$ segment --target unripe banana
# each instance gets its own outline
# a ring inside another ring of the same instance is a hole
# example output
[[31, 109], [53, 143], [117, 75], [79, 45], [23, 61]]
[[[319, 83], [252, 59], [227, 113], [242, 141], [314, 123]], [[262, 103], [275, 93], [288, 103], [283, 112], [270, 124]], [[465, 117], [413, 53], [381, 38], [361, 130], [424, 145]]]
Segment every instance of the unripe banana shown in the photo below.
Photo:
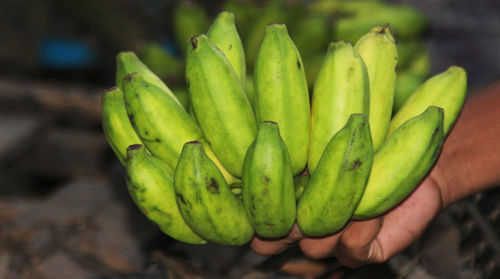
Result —
[[353, 219], [365, 219], [377, 216], [392, 208], [408, 196], [432, 167], [439, 155], [444, 138], [443, 120], [444, 114], [443, 109], [432, 106], [427, 109], [421, 114], [409, 120], [399, 127], [386, 141], [375, 154], [371, 173], [363, 196], [353, 215]]
[[398, 73], [395, 86], [395, 91], [393, 107], [393, 115], [395, 115], [403, 105], [406, 101], [415, 91], [418, 88], [426, 81], [426, 76], [421, 75], [413, 73], [409, 71], [406, 71]]
[[234, 195], [217, 167], [206, 155], [204, 151], [203, 144], [195, 141], [196, 142], [189, 142], [185, 144], [175, 171], [175, 191], [177, 204], [184, 220], [197, 234], [211, 242], [226, 245], [242, 245], [248, 242], [252, 237], [254, 232], [246, 216], [242, 201]]
[[129, 51], [127, 52], [120, 52], [116, 58], [117, 62], [116, 79], [116, 83], [117, 87], [121, 89], [125, 94], [125, 89], [123, 84], [125, 76], [130, 75], [128, 74], [136, 73], [142, 76], [144, 80], [153, 85], [160, 88], [180, 106], [182, 107], [182, 105], [177, 99], [173, 93], [158, 76], [157, 76], [143, 63], [139, 59], [134, 52]]
[[362, 59], [350, 43], [343, 41], [338, 41], [330, 44], [314, 86], [312, 97], [311, 122], [311, 139], [308, 162], [309, 173], [313, 174], [316, 166], [326, 146], [330, 140], [346, 123], [351, 114], [362, 113], [369, 116], [369, 81], [366, 67]]
[[244, 87], [246, 84], [246, 66], [244, 50], [240, 37], [236, 28], [234, 14], [230, 12], [221, 12], [217, 17], [207, 33], [207, 36], [212, 43], [224, 54], [236, 73], [242, 84]]
[[102, 125], [105, 136], [112, 149], [122, 164], [126, 165], [126, 151], [129, 146], [135, 144], [142, 144], [142, 140], [138, 137], [129, 120], [125, 106], [123, 94], [119, 88], [113, 87], [104, 93], [101, 99]]
[[283, 139], [289, 152], [294, 175], [300, 173], [305, 167], [307, 161], [310, 127], [310, 106], [308, 89], [302, 60], [298, 51], [290, 37], [285, 24], [271, 24], [266, 27], [265, 35], [259, 50], [255, 66], [254, 80], [255, 84], [255, 114], [258, 122], [267, 121], [277, 122]]
[[396, 114], [391, 121], [388, 133], [388, 137], [400, 126], [405, 122], [415, 116], [420, 114], [430, 106], [437, 106], [444, 109], [444, 134], [447, 134], [457, 118], [464, 103], [467, 89], [467, 79], [465, 70], [462, 67], [452, 66], [445, 71], [432, 77], [423, 84], [408, 98], [404, 104]]
[[233, 175], [240, 177], [244, 158], [247, 150], [255, 136], [257, 128], [252, 108], [244, 91], [242, 85], [230, 64], [224, 55], [217, 47], [213, 45], [205, 35], [200, 35], [192, 38], [188, 44], [186, 75], [193, 109], [201, 129], [206, 138], [210, 143], [213, 150], [222, 163]]
[[298, 202], [304, 191], [308, 183], [309, 183], [310, 177], [309, 175], [302, 175], [294, 178], [295, 197], [296, 201]]
[[[125, 77], [124, 82], [125, 92], [124, 96], [127, 112], [132, 125], [138, 135], [153, 155], [161, 159], [169, 165], [173, 170], [176, 166], [184, 143], [190, 141], [197, 140], [204, 141], [203, 134], [195, 122], [178, 102], [176, 98], [172, 97], [163, 90], [149, 82], [141, 74], [132, 74]], [[234, 178], [218, 164], [224, 172], [227, 180], [233, 182]], [[214, 154], [207, 147], [207, 152], [215, 160]]]
[[332, 137], [326, 148], [299, 201], [297, 211], [297, 223], [302, 233], [308, 236], [319, 237], [339, 231], [348, 222], [362, 197], [371, 169], [373, 158], [373, 149], [368, 118], [362, 114], [352, 114], [343, 128]]
[[247, 152], [243, 166], [242, 181], [242, 193], [245, 210], [248, 218], [257, 235], [266, 238], [278, 238], [287, 235], [294, 223], [295, 219], [296, 208], [295, 195], [291, 162], [285, 143], [281, 137], [278, 125], [274, 122], [266, 121], [260, 124], [255, 140], [250, 146]]
[[189, 228], [184, 221], [177, 206], [175, 198], [173, 176], [173, 171], [170, 167], [160, 160], [148, 154], [143, 146], [139, 144], [129, 146], [127, 153], [127, 182], [129, 193], [138, 207], [151, 221], [155, 222], [164, 233], [177, 240], [193, 244], [203, 244], [207, 242]]
[[369, 78], [369, 94], [370, 102], [369, 115], [370, 129], [375, 151], [385, 141], [391, 118], [393, 104], [395, 83], [396, 79], [396, 69], [398, 57], [397, 53], [396, 42], [393, 36], [391, 28], [387, 25], [385, 26], [377, 26], [371, 29], [369, 33], [364, 36], [356, 43], [355, 47], [357, 51], [362, 58], [366, 66]]

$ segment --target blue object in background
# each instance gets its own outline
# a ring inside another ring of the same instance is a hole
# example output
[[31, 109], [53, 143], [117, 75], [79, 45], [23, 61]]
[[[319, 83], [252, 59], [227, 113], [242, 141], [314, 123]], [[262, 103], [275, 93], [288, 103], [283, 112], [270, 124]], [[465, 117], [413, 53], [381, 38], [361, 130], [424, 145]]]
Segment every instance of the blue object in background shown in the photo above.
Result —
[[77, 39], [59, 38], [46, 38], [41, 41], [38, 47], [38, 56], [40, 64], [45, 67], [62, 70], [79, 69], [88, 68], [94, 64], [96, 55], [88, 43]]
[[159, 43], [166, 52], [176, 57], [180, 57], [181, 55], [180, 51], [177, 48], [173, 40], [166, 39], [164, 40], [159, 41]]

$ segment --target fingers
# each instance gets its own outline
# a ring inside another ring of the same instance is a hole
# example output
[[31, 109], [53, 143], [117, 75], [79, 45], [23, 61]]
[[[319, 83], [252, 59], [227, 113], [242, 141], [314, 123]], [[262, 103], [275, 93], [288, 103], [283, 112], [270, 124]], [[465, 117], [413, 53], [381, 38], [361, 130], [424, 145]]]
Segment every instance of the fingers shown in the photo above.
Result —
[[262, 239], [257, 236], [252, 239], [251, 243], [251, 247], [254, 252], [258, 254], [266, 256], [276, 254], [284, 250], [292, 244], [298, 241], [304, 237], [300, 231], [296, 223], [290, 232], [287, 237], [279, 239]]
[[299, 246], [303, 253], [308, 257], [314, 259], [319, 259], [327, 257], [332, 256], [339, 239], [340, 235], [339, 233], [331, 235], [325, 237], [315, 238], [304, 238], [299, 241]]
[[352, 221], [350, 225], [341, 233], [338, 245], [335, 250], [334, 254], [342, 264], [351, 268], [360, 266], [364, 264], [376, 261], [377, 256], [380, 252], [380, 248], [376, 240], [382, 226], [383, 218], [377, 218], [361, 221]]

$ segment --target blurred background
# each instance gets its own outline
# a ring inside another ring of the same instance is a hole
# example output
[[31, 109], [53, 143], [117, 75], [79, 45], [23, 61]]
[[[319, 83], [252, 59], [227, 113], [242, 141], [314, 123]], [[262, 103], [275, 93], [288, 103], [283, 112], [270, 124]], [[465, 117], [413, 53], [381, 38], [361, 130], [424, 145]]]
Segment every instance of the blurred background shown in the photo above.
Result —
[[284, 21], [303, 58], [308, 82], [312, 85], [329, 42], [342, 39], [354, 43], [374, 25], [390, 23], [398, 42], [398, 75], [394, 110], [398, 109], [412, 92], [430, 76], [443, 71], [453, 64], [464, 67], [468, 73], [470, 94], [494, 84], [500, 77], [500, 1], [434, 0], [329, 0], [235, 0], [217, 1], [131, 0], [85, 1], [51, 0], [0, 0], [0, 278], [311, 278], [500, 278], [500, 192], [494, 189], [458, 202], [442, 213], [416, 243], [384, 264], [376, 264], [353, 270], [342, 267], [333, 258], [317, 261], [306, 259], [296, 247], [274, 257], [257, 256], [247, 247], [225, 247], [217, 245], [195, 246], [180, 243], [164, 235], [139, 212], [128, 195], [124, 181], [124, 169], [110, 149], [102, 132], [100, 118], [100, 96], [105, 89], [115, 86], [115, 56], [122, 51], [134, 51], [145, 64], [166, 82], [184, 105], [189, 106], [184, 80], [184, 55], [187, 38], [206, 32], [219, 11], [228, 10], [234, 12], [247, 57], [247, 92], [253, 91], [252, 66], [266, 24]]

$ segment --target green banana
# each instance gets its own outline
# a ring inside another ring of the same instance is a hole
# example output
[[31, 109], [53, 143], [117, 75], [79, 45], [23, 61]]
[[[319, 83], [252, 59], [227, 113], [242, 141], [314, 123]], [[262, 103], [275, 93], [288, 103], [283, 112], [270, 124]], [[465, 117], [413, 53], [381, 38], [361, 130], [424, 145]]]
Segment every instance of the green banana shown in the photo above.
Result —
[[330, 32], [331, 28], [326, 15], [310, 14], [305, 16], [305, 19], [303, 15], [301, 19], [297, 24], [294, 29], [292, 29], [290, 33], [293, 40], [299, 51], [304, 59], [308, 57], [312, 56], [321, 51], [322, 51], [323, 47], [327, 45], [330, 37]]
[[303, 193], [308, 183], [309, 183], [310, 177], [309, 175], [301, 175], [294, 178], [294, 184], [295, 198], [298, 202]]
[[294, 174], [300, 173], [306, 166], [309, 142], [310, 120], [310, 106], [308, 89], [302, 60], [296, 47], [288, 34], [285, 24], [271, 24], [266, 27], [265, 35], [259, 50], [255, 66], [254, 78], [255, 86], [255, 111], [257, 122], [273, 121], [278, 123], [282, 137], [288, 149]]
[[121, 89], [121, 91], [125, 93], [125, 89], [123, 84], [125, 76], [136, 73], [142, 76], [144, 80], [153, 85], [160, 88], [182, 108], [182, 105], [177, 99], [173, 93], [158, 76], [157, 76], [138, 58], [134, 52], [129, 51], [127, 52], [120, 52], [116, 58], [117, 62], [116, 79], [116, 83], [117, 87]]
[[235, 72], [224, 55], [217, 47], [213, 45], [205, 35], [200, 35], [192, 38], [188, 44], [186, 74], [192, 107], [204, 135], [210, 143], [213, 150], [222, 163], [233, 175], [240, 177], [244, 158], [247, 150], [255, 136], [257, 128], [254, 113], [242, 86]]
[[326, 146], [334, 134], [336, 134], [345, 124], [351, 114], [362, 113], [369, 116], [369, 81], [366, 67], [362, 59], [350, 43], [343, 41], [338, 41], [330, 44], [314, 86], [312, 97], [311, 122], [311, 138], [308, 162], [309, 173], [313, 174], [316, 166]]
[[129, 146], [135, 144], [142, 144], [142, 140], [138, 137], [129, 120], [125, 106], [123, 94], [119, 88], [114, 87], [104, 92], [101, 98], [102, 124], [103, 130], [109, 144], [116, 155], [122, 164], [126, 165], [126, 151]]
[[394, 132], [379, 149], [375, 154], [371, 172], [365, 191], [361, 200], [353, 215], [353, 219], [368, 219], [382, 214], [396, 205], [409, 195], [431, 168], [438, 157], [444, 140], [444, 128], [443, 124], [444, 112], [442, 108], [431, 106], [418, 116], [410, 119], [398, 128]]
[[404, 104], [392, 119], [389, 127], [388, 136], [409, 119], [423, 112], [428, 106], [437, 106], [443, 108], [445, 113], [444, 120], [444, 133], [447, 134], [457, 118], [465, 100], [467, 88], [467, 77], [464, 69], [457, 66], [451, 66], [446, 71], [436, 75], [429, 79], [423, 84], [408, 98]]
[[134, 201], [138, 207], [151, 221], [155, 222], [164, 233], [177, 240], [193, 244], [204, 244], [208, 242], [202, 238], [191, 230], [185, 223], [177, 206], [175, 198], [173, 176], [173, 170], [167, 165], [159, 159], [147, 153], [142, 145], [138, 144], [129, 146], [127, 153], [127, 184], [129, 192]]
[[[195, 140], [204, 141], [203, 134], [193, 119], [182, 106], [178, 104], [178, 100], [160, 88], [149, 82], [141, 74], [130, 74], [124, 78], [124, 83], [125, 91], [124, 96], [126, 108], [132, 125], [140, 138], [153, 155], [165, 161], [171, 168], [175, 168], [184, 143], [190, 141]], [[233, 182], [234, 178], [222, 167], [211, 150], [207, 146], [207, 151], [213, 160], [217, 162], [222, 171], [229, 182]]]
[[212, 43], [223, 53], [233, 68], [241, 82], [244, 86], [246, 83], [246, 69], [244, 49], [239, 35], [236, 28], [234, 14], [229, 12], [221, 12], [217, 17], [207, 33], [207, 36]]
[[173, 28], [175, 41], [180, 51], [185, 54], [185, 45], [188, 40], [193, 36], [200, 34], [205, 33], [207, 26], [209, 26], [209, 19], [207, 14], [205, 10], [195, 2], [191, 1], [178, 1], [178, 5], [176, 7], [174, 11], [173, 18]]
[[257, 235], [267, 238], [278, 238], [287, 235], [294, 223], [295, 219], [296, 207], [292, 168], [289, 155], [285, 143], [280, 135], [278, 124], [270, 121], [265, 121], [260, 124], [255, 140], [250, 146], [247, 152], [243, 166], [242, 181], [242, 193], [245, 210], [248, 218]]
[[391, 119], [392, 113], [396, 75], [397, 59], [398, 61], [396, 42], [393, 36], [391, 28], [387, 25], [373, 27], [369, 33], [364, 36], [356, 43], [355, 47], [357, 51], [362, 58], [366, 66], [369, 78], [369, 95], [370, 100], [369, 117], [370, 127], [374, 148], [376, 151], [385, 140]]
[[389, 23], [399, 38], [413, 38], [419, 36], [428, 27], [428, 20], [424, 15], [408, 5], [391, 5], [380, 2], [373, 2], [369, 5], [353, 7], [353, 4], [361, 4], [357, 1], [345, 1], [340, 9], [340, 12], [349, 16], [337, 20], [334, 25], [334, 39], [343, 39], [354, 43], [374, 26], [379, 25], [383, 25]]
[[176, 199], [179, 209], [183, 218], [188, 225], [195, 232], [208, 241], [219, 244], [228, 245], [242, 245], [248, 242], [252, 237], [254, 232], [246, 216], [242, 201], [234, 195], [217, 167], [206, 155], [202, 143], [196, 141], [186, 143], [183, 148], [175, 173], [174, 179]]
[[298, 203], [297, 212], [297, 223], [302, 233], [308, 236], [319, 237], [339, 231], [348, 222], [362, 197], [370, 172], [373, 160], [373, 149], [368, 118], [362, 114], [352, 114], [344, 127], [331, 138], [313, 174]]

